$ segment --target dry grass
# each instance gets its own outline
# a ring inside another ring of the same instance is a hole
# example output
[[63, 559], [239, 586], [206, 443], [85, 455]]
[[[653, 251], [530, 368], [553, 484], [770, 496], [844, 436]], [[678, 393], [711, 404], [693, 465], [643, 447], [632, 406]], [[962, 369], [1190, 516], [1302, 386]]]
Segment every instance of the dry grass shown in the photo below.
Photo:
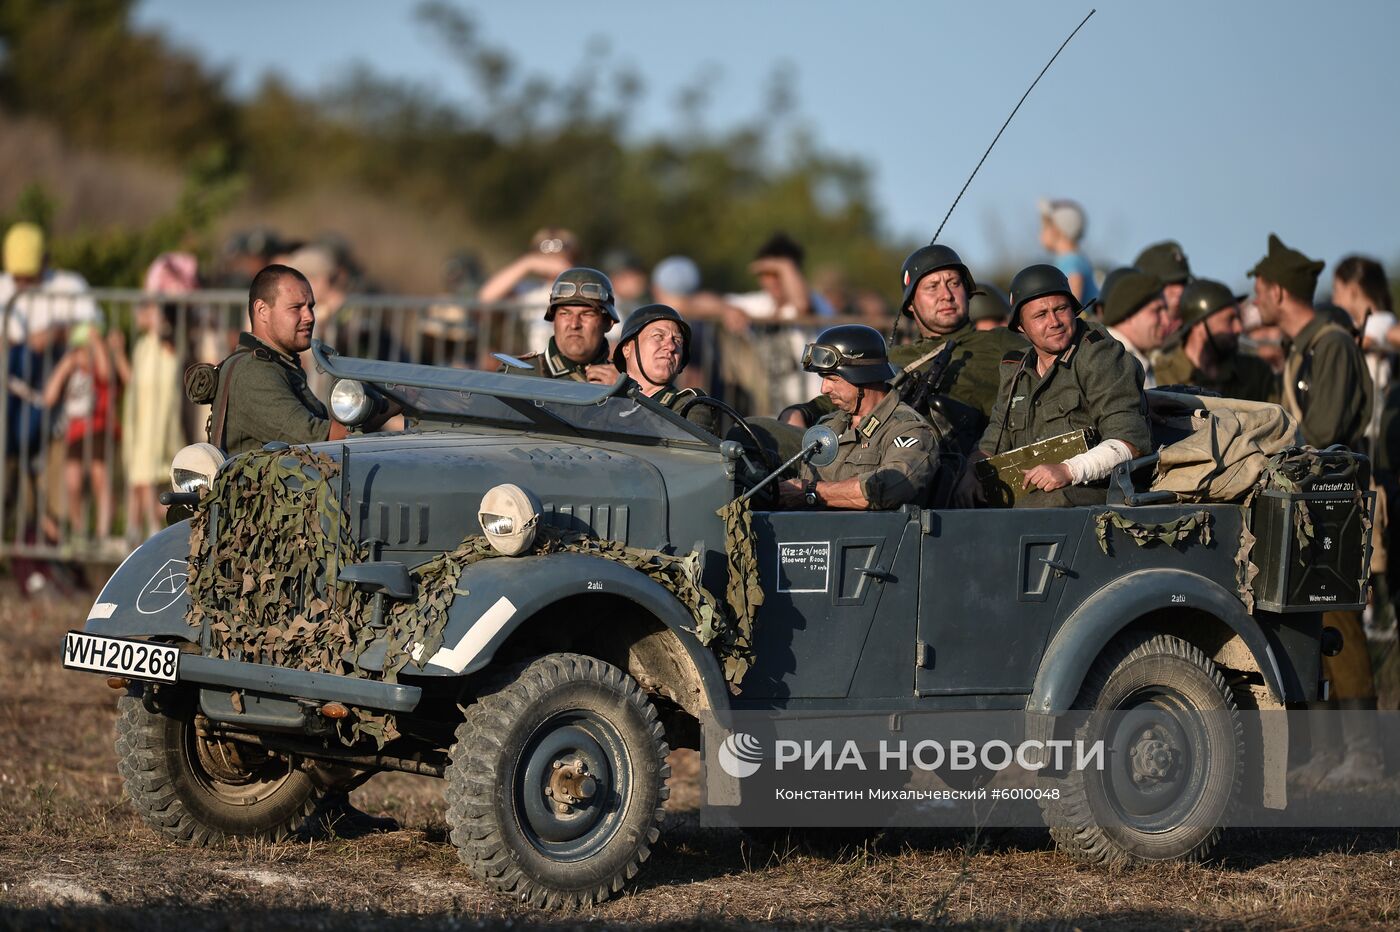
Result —
[[88, 602], [22, 602], [9, 582], [0, 582], [0, 927], [203, 930], [242, 928], [385, 929], [642, 926], [673, 929], [750, 928], [914, 928], [929, 924], [974, 928], [1312, 928], [1390, 926], [1400, 919], [1400, 840], [1395, 832], [1234, 832], [1210, 865], [1108, 872], [1077, 866], [1053, 852], [1043, 831], [1001, 830], [974, 839], [963, 833], [922, 831], [867, 837], [845, 833], [814, 833], [754, 847], [737, 834], [703, 829], [696, 823], [695, 757], [677, 753], [673, 805], [667, 832], [634, 889], [595, 910], [560, 916], [527, 909], [475, 883], [459, 865], [445, 832], [438, 781], [396, 774], [378, 776], [355, 795], [363, 809], [395, 815], [404, 830], [371, 838], [189, 849], [165, 842], [143, 826], [123, 798], [110, 743], [116, 696], [98, 676], [63, 672], [57, 662], [62, 631], [81, 624]]

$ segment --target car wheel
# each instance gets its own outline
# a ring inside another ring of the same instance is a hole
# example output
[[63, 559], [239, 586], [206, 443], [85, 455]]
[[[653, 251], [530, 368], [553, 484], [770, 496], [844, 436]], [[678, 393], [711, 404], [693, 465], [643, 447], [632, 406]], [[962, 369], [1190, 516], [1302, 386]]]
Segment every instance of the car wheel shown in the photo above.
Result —
[[325, 793], [287, 758], [246, 745], [201, 736], [196, 726], [193, 695], [186, 692], [171, 708], [158, 714], [148, 710], [139, 697], [127, 695], [119, 700], [115, 744], [119, 769], [128, 794], [143, 820], [160, 833], [183, 843], [204, 846], [232, 837], [251, 837], [272, 840], [283, 838], [302, 827]]
[[1140, 633], [1119, 640], [1096, 660], [1076, 700], [1074, 739], [1087, 749], [1102, 741], [1104, 766], [1041, 771], [1040, 786], [1046, 793], [1039, 803], [1058, 847], [1081, 860], [1106, 864], [1202, 859], [1218, 841], [1221, 825], [1241, 786], [1244, 756], [1244, 738], [1238, 708], [1219, 668], [1196, 647], [1171, 635]]
[[480, 880], [534, 905], [554, 907], [600, 903], [634, 877], [659, 836], [669, 773], [668, 746], [654, 708], [637, 683], [619, 668], [587, 656], [556, 652], [511, 668], [490, 684], [467, 710], [457, 732], [446, 774], [447, 818], [460, 858]]

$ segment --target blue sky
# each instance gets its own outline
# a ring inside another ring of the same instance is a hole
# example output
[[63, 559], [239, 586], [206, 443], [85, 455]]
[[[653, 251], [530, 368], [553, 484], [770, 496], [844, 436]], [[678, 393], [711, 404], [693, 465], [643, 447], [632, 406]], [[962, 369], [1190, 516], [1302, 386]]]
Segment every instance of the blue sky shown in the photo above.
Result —
[[[1394, 61], [1400, 2], [1146, 2], [1106, 0], [1023, 106], [941, 236], [973, 266], [1037, 254], [1037, 197], [1073, 197], [1085, 206], [1089, 219], [1086, 249], [1103, 266], [1129, 262], [1143, 245], [1170, 236], [1182, 242], [1195, 272], [1241, 285], [1271, 232], [1330, 265], [1350, 251], [1368, 252], [1393, 267], [1400, 259], [1400, 66]], [[1056, 47], [1090, 8], [1090, 3], [783, 0], [668, 3], [521, 1], [458, 4], [473, 13], [487, 42], [508, 48], [525, 71], [562, 79], [576, 71], [590, 36], [606, 37], [613, 61], [641, 72], [647, 85], [634, 133], [676, 133], [675, 94], [701, 75], [709, 75], [712, 98], [706, 123], [719, 129], [759, 112], [772, 69], [785, 63], [794, 69], [801, 118], [824, 148], [860, 158], [872, 168], [876, 202], [890, 235], [927, 240], [1010, 109]], [[316, 89], [359, 60], [385, 74], [418, 81], [450, 99], [466, 92], [465, 80], [408, 2], [244, 0], [238, 4], [145, 0], [136, 17], [227, 70], [234, 90], [248, 90], [270, 69], [300, 88]]]

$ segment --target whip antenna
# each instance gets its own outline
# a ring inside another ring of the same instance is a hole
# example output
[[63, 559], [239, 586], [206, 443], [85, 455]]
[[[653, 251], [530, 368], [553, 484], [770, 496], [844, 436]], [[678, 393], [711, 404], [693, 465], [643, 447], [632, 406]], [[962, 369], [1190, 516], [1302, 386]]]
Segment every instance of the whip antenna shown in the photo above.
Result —
[[1064, 41], [1024, 93], [986, 150], [943, 218], [930, 244], [935, 242], [965, 192], [1005, 130], [1031, 92], [1064, 49], [1097, 10], [1091, 9], [1084, 19]]

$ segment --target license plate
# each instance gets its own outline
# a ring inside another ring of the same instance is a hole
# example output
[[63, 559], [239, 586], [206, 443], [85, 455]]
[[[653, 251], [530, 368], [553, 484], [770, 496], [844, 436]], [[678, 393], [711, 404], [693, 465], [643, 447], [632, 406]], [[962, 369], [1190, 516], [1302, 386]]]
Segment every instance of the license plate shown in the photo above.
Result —
[[177, 679], [180, 651], [176, 647], [144, 641], [93, 635], [70, 630], [66, 636], [63, 649], [63, 664], [64, 668], [105, 673], [138, 679], [174, 683]]

